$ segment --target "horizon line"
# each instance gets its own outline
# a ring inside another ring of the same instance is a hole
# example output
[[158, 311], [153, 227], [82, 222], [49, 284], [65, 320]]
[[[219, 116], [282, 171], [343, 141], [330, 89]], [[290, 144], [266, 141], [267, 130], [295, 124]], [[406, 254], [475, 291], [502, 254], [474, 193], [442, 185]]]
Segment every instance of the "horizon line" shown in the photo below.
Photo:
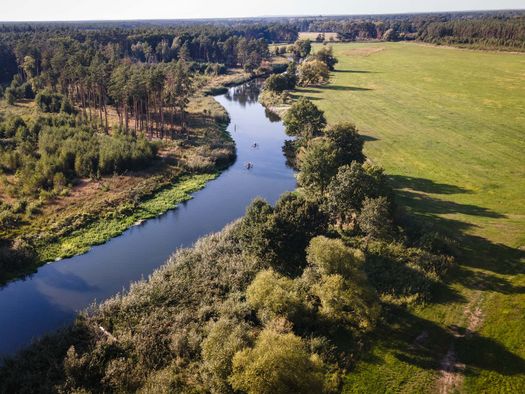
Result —
[[306, 18], [349, 17], [382, 16], [411, 15], [438, 14], [448, 13], [493, 12], [525, 11], [525, 8], [496, 9], [476, 9], [454, 10], [405, 12], [381, 13], [338, 14], [291, 14], [271, 15], [249, 16], [212, 17], [190, 17], [168, 18], [136, 19], [82, 19], [60, 20], [0, 20], [0, 23], [8, 23], [12, 24], [23, 23], [85, 23], [124, 22], [157, 22], [180, 21], [205, 21], [228, 20], [247, 20], [260, 19], [283, 18]]

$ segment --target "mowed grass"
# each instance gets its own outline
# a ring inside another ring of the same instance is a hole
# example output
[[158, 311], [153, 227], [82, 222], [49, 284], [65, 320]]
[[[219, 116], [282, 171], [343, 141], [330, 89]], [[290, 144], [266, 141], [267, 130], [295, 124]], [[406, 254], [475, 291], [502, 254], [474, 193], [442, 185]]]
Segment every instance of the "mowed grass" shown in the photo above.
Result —
[[300, 32], [299, 35], [299, 39], [308, 39], [315, 42], [316, 41], [319, 34], [324, 35], [326, 41], [339, 41], [337, 33], [329, 32]]
[[[310, 97], [326, 114], [329, 122], [354, 121], [367, 139], [365, 150], [371, 160], [383, 166], [391, 177], [401, 204], [408, 210], [457, 238], [461, 251], [457, 269], [450, 275], [450, 285], [440, 291], [434, 303], [396, 314], [396, 324], [380, 333], [369, 355], [348, 378], [346, 392], [430, 392], [443, 389], [440, 379], [440, 361], [452, 346], [460, 362], [468, 365], [452, 389], [467, 392], [525, 392], [525, 272], [524, 268], [525, 232], [525, 55], [434, 47], [410, 43], [334, 44], [334, 50], [339, 62], [328, 86], [304, 89], [298, 93]], [[415, 339], [423, 332], [428, 338], [421, 344]], [[472, 330], [476, 334], [454, 335], [459, 331]]]

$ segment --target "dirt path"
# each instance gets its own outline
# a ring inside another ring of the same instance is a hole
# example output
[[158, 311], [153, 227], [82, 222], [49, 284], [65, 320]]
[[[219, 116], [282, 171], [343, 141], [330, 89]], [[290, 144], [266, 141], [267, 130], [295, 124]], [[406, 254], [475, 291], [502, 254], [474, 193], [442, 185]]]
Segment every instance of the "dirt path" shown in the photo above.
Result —
[[441, 394], [447, 394], [460, 391], [463, 382], [466, 365], [459, 361], [455, 349], [455, 343], [457, 339], [470, 336], [474, 332], [480, 327], [483, 321], [483, 314], [481, 306], [484, 297], [482, 291], [477, 291], [472, 299], [465, 308], [463, 315], [465, 319], [464, 323], [465, 329], [455, 325], [449, 326], [454, 338], [447, 352], [440, 362], [440, 367], [441, 375], [437, 384], [437, 391]]

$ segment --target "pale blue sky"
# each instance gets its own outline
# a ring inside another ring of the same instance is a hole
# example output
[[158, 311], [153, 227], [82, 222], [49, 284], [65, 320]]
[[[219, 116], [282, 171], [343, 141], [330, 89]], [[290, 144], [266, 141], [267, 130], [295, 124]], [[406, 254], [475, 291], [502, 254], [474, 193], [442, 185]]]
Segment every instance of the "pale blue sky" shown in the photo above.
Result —
[[500, 9], [525, 9], [525, 0], [261, 0], [217, 0], [213, 1], [201, 0], [79, 0], [1, 0], [0, 21], [95, 20], [154, 19], [203, 18], [246, 17], [284, 15], [309, 15], [389, 13], [471, 10]]

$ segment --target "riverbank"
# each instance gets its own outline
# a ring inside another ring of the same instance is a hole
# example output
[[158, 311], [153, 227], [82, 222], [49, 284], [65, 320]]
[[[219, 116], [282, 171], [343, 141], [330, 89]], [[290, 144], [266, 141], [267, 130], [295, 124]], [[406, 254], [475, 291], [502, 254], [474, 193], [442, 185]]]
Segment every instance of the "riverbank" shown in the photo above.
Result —
[[[30, 245], [34, 258], [26, 259], [24, 264], [17, 264], [14, 270], [0, 272], [0, 285], [33, 272], [44, 263], [86, 253], [92, 246], [101, 244], [118, 235], [136, 223], [161, 214], [176, 207], [180, 203], [191, 198], [192, 193], [204, 187], [206, 182], [214, 178], [235, 159], [235, 144], [226, 129], [229, 119], [225, 109], [211, 97], [205, 97], [202, 87], [188, 106], [188, 132], [169, 140], [155, 141], [159, 148], [158, 157], [144, 170], [94, 179], [81, 179], [64, 193], [48, 200], [28, 201], [26, 205], [38, 207], [20, 214], [20, 220], [15, 226], [5, 227], [0, 230], [0, 237], [5, 240], [23, 239], [24, 244]], [[239, 76], [234, 73], [222, 79], [235, 79]], [[202, 84], [214, 84], [214, 79], [205, 80]], [[25, 108], [27, 115], [35, 109]]]
[[[147, 277], [165, 262], [173, 252], [182, 247], [191, 247], [200, 237], [219, 231], [226, 225], [243, 216], [247, 205], [258, 195], [273, 204], [283, 192], [294, 190], [296, 184], [293, 170], [286, 165], [281, 149], [286, 136], [281, 123], [272, 121], [262, 106], [257, 103], [258, 80], [239, 87], [230, 89], [228, 94], [209, 99], [215, 100], [230, 114], [231, 120], [227, 130], [235, 142], [237, 159], [232, 165], [222, 171], [220, 176], [192, 195], [192, 201], [179, 204], [178, 208], [131, 228], [108, 242], [90, 249], [88, 253], [41, 266], [36, 273], [23, 280], [13, 281], [0, 290], [0, 357], [12, 355], [38, 338], [72, 322], [79, 311], [91, 306], [94, 301], [101, 302], [128, 288], [130, 284]], [[247, 162], [254, 163], [251, 171], [244, 168]], [[256, 149], [252, 147], [254, 140], [259, 145]]]

